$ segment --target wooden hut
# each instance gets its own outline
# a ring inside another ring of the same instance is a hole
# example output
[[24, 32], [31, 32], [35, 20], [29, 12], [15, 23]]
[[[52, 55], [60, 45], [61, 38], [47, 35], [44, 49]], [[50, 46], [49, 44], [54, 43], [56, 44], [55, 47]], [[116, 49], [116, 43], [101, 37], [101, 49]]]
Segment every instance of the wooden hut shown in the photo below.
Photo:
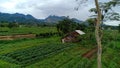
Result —
[[80, 35], [86, 34], [82, 31], [80, 30], [76, 30], [74, 31], [69, 33], [61, 39], [62, 43], [69, 42], [77, 42], [78, 41], [77, 37]]

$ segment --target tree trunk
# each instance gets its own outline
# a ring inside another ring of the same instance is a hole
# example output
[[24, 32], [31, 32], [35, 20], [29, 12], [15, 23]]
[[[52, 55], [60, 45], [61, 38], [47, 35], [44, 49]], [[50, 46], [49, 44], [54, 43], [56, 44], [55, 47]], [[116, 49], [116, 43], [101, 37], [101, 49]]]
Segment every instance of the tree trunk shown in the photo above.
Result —
[[101, 62], [101, 57], [102, 51], [101, 38], [102, 37], [100, 25], [101, 23], [101, 12], [99, 7], [98, 0], [95, 0], [95, 3], [97, 11], [98, 17], [97, 15], [97, 20], [95, 30], [96, 41], [97, 41], [98, 48], [97, 57], [98, 55], [97, 60], [98, 68], [101, 68], [102, 67]]

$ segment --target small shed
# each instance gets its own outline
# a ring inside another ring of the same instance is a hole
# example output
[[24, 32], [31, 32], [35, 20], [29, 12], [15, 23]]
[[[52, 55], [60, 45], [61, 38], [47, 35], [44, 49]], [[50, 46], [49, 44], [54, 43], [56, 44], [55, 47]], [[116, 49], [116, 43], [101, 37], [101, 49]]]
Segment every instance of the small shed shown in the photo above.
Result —
[[61, 39], [62, 43], [69, 42], [77, 42], [78, 41], [77, 37], [80, 35], [86, 34], [82, 31], [80, 30], [76, 30], [67, 34], [65, 35], [67, 36], [65, 36]]

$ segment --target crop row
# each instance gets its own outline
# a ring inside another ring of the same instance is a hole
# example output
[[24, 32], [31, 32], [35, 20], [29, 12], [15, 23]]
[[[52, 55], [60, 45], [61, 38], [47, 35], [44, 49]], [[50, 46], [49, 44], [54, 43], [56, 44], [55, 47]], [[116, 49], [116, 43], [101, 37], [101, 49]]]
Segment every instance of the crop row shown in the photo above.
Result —
[[54, 55], [68, 48], [72, 47], [72, 45], [68, 44], [70, 45], [62, 45], [64, 44], [60, 45], [56, 44], [52, 44], [50, 45], [43, 45], [31, 47], [23, 50], [20, 50], [13, 52], [1, 55], [0, 58], [3, 60], [5, 60], [9, 62], [14, 63], [25, 66], [30, 64], [34, 63], [39, 60], [39, 61], [43, 59], [52, 55]]

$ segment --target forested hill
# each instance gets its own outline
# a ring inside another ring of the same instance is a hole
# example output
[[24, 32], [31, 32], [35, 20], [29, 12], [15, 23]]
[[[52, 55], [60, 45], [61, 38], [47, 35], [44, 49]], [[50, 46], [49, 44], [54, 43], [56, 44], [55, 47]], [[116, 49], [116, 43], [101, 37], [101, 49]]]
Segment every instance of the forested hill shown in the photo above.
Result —
[[27, 23], [30, 22], [28, 23], [40, 22], [38, 20], [31, 15], [27, 14], [29, 15], [26, 15], [18, 13], [11, 14], [7, 13], [0, 13], [0, 19], [1, 23], [3, 21], [10, 22], [14, 22], [23, 23]]
[[[63, 16], [59, 16], [51, 15], [44, 19], [38, 19], [29, 14], [26, 15], [18, 13], [11, 14], [9, 13], [1, 13], [0, 11], [0, 22], [4, 22], [2, 21], [8, 22], [12, 22], [25, 23], [57, 23], [57, 22], [62, 20], [66, 18], [68, 17]], [[83, 22], [75, 18], [71, 18], [76, 22], [80, 23]]]

